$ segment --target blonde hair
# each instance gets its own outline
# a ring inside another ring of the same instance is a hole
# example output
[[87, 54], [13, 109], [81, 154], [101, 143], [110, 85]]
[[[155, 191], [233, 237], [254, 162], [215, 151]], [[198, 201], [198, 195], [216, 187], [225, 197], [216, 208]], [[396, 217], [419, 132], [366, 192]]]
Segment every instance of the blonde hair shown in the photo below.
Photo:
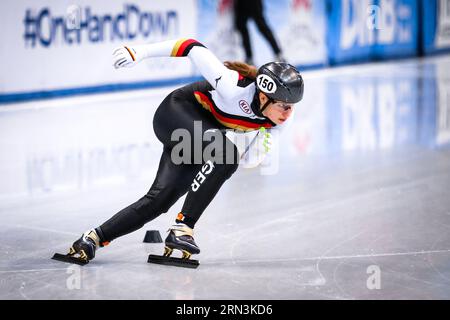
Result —
[[247, 64], [243, 62], [235, 61], [225, 61], [224, 64], [228, 69], [236, 71], [243, 76], [250, 79], [255, 80], [257, 75], [258, 69], [254, 66]]

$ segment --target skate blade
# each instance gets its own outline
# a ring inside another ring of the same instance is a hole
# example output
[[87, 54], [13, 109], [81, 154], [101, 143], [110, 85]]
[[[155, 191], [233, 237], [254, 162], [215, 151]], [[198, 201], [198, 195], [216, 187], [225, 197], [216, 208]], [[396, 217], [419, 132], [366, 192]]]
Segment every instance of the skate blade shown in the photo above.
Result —
[[85, 265], [89, 263], [89, 261], [78, 258], [68, 255], [63, 254], [55, 253], [52, 259], [55, 260], [63, 262], [75, 264], [80, 265]]
[[196, 268], [200, 265], [198, 260], [186, 259], [171, 257], [162, 256], [154, 255], [150, 254], [148, 258], [148, 263], [151, 263], [165, 265], [180, 267], [191, 268]]

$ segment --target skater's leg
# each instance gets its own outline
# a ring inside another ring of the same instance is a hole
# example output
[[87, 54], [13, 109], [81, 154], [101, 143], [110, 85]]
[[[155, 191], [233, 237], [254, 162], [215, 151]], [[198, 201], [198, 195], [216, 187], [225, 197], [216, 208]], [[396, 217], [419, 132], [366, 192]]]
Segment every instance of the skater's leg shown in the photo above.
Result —
[[193, 236], [193, 228], [203, 212], [215, 196], [223, 184], [237, 169], [239, 156], [236, 146], [228, 139], [223, 134], [223, 144], [221, 148], [216, 148], [216, 152], [210, 157], [204, 158], [204, 163], [193, 179], [181, 212], [177, 215], [176, 224], [169, 229], [169, 233], [165, 241], [166, 246], [164, 255], [169, 257], [174, 249], [181, 250], [185, 259], [189, 259], [191, 255], [200, 253], [200, 249], [195, 242]]
[[153, 184], [147, 194], [137, 201], [119, 212], [99, 227], [101, 240], [109, 242], [114, 239], [139, 229], [146, 223], [154, 219], [163, 213], [167, 212], [174, 203], [185, 193], [186, 193], [195, 174], [195, 167], [186, 165], [175, 165], [171, 160], [171, 152], [166, 147], [162, 154], [157, 174]]
[[281, 54], [281, 50], [272, 32], [265, 19], [263, 12], [263, 5], [261, 0], [257, 0], [259, 1], [254, 1], [254, 5], [255, 7], [254, 11], [253, 18], [257, 27], [260, 32], [269, 43], [274, 53], [278, 56]]
[[190, 187], [180, 214], [177, 218], [177, 222], [181, 222], [192, 228], [199, 219], [203, 212], [215, 196], [226, 180], [230, 178], [237, 169], [239, 161], [239, 153], [235, 145], [224, 135], [224, 140], [223, 148], [217, 151], [214, 158], [210, 159], [206, 159], [203, 165], [197, 173]]
[[209, 115], [194, 102], [187, 100], [181, 91], [177, 90], [165, 98], [155, 113], [153, 121], [153, 127], [156, 135], [163, 144], [164, 148], [155, 180], [148, 193], [143, 197], [118, 213], [98, 228], [102, 234], [102, 241], [110, 241], [125, 234], [132, 232], [140, 228], [146, 223], [154, 219], [163, 213], [168, 211], [173, 204], [184, 194], [186, 193], [194, 177], [201, 165], [196, 165], [188, 163], [175, 164], [172, 158], [172, 148], [177, 144], [177, 140], [173, 140], [172, 133], [179, 128], [187, 130], [192, 137], [196, 136], [194, 122], [199, 120], [203, 125], [204, 130], [214, 127], [214, 123], [207, 119]]
[[243, 45], [246, 57], [246, 62], [251, 64], [253, 58], [249, 33], [247, 25], [248, 17], [248, 10], [245, 5], [244, 1], [236, 1], [234, 5], [235, 7], [235, 27], [241, 35]]

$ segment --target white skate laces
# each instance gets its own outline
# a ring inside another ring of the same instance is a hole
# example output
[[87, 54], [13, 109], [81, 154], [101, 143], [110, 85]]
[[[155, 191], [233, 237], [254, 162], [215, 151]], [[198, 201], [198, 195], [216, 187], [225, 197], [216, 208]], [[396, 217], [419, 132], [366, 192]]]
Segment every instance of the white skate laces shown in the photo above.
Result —
[[181, 223], [179, 223], [171, 226], [168, 231], [174, 231], [175, 236], [177, 237], [185, 235], [189, 235], [189, 236], [193, 237], [193, 234], [194, 230], [186, 225]]

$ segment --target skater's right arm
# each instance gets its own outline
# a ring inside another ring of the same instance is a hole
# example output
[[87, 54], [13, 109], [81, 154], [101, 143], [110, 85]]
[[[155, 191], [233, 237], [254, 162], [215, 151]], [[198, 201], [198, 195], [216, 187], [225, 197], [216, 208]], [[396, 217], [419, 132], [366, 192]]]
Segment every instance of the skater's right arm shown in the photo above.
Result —
[[178, 39], [142, 45], [132, 46], [123, 46], [114, 50], [113, 55], [113, 64], [115, 68], [132, 67], [144, 59], [152, 57], [188, 57], [194, 64], [203, 76], [219, 94], [228, 97], [236, 93], [235, 89], [239, 79], [239, 75], [237, 71], [228, 69], [212, 52], [199, 42], [193, 39]]

